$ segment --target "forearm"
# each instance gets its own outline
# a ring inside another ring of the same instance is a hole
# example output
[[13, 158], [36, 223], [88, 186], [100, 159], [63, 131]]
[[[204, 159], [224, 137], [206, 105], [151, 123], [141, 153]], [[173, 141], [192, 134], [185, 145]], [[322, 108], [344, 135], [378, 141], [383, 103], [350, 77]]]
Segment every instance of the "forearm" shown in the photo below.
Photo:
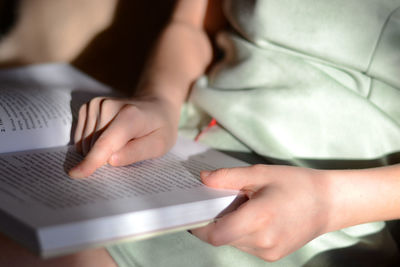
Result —
[[375, 221], [396, 219], [400, 218], [400, 165], [394, 165], [392, 166], [360, 170], [349, 170], [327, 171], [327, 175], [328, 179], [326, 195], [328, 198], [329, 211], [328, 218], [327, 232], [358, 224]]
[[203, 28], [203, 23], [207, 1], [189, 1], [183, 0], [178, 4], [170, 22], [161, 34], [157, 43], [149, 60], [141, 81], [138, 94], [141, 95], [148, 95], [162, 98], [171, 102], [174, 106], [179, 107], [186, 97], [191, 85], [205, 70], [212, 58], [212, 46], [206, 33]]

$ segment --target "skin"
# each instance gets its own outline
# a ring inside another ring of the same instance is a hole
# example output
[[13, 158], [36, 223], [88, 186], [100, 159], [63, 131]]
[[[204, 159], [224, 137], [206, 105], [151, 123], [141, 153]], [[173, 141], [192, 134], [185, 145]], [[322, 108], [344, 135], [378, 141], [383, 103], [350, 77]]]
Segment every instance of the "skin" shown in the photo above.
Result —
[[212, 60], [212, 46], [203, 27], [203, 23], [207, 8], [207, 1], [184, 1], [178, 1], [176, 9], [169, 24], [161, 35], [158, 43], [155, 48], [139, 86], [138, 94], [133, 97], [124, 99], [97, 98], [81, 107], [75, 138], [78, 151], [82, 151], [86, 157], [81, 163], [70, 171], [71, 177], [78, 178], [89, 176], [99, 167], [107, 163], [116, 166], [124, 165], [134, 162], [159, 156], [165, 153], [176, 142], [180, 108], [186, 97], [192, 83], [201, 75]]
[[235, 211], [223, 217], [215, 222], [203, 228], [192, 230], [199, 238], [215, 246], [230, 245], [268, 261], [275, 261], [298, 249], [313, 239], [322, 234], [358, 224], [375, 221], [398, 219], [400, 215], [399, 205], [400, 201], [400, 165], [372, 169], [358, 170], [343, 170], [327, 171], [285, 166], [255, 165], [250, 167], [242, 168], [222, 169], [210, 172], [202, 172], [201, 177], [204, 183], [210, 187], [241, 190], [250, 199]]
[[[256, 165], [252, 167], [224, 169], [202, 172], [201, 177], [204, 183], [210, 187], [242, 190], [249, 200], [236, 210], [205, 227], [193, 230], [193, 233], [201, 239], [215, 246], [230, 245], [268, 261], [275, 261], [296, 250], [319, 235], [353, 225], [374, 221], [400, 218], [400, 165], [381, 168], [360, 170], [344, 170], [326, 171], [295, 167], [281, 166]], [[70, 171], [71, 178], [83, 178], [89, 176], [98, 168], [107, 163], [117, 167], [146, 159], [157, 157], [168, 151], [176, 140], [180, 108], [188, 94], [191, 84], [204, 72], [213, 60], [213, 48], [208, 35], [207, 28], [218, 29], [215, 25], [221, 25], [220, 12], [215, 12], [216, 2], [204, 0], [192, 1], [180, 0], [170, 22], [162, 33], [150, 59], [138, 90], [139, 94], [127, 99], [96, 98], [81, 108], [75, 138], [78, 150], [87, 156], [82, 162]]]
[[116, 0], [101, 0], [101, 4], [96, 0], [61, 0], [57, 1], [47, 0], [37, 0], [33, 1], [25, 0], [19, 0], [18, 11], [18, 18], [11, 32], [5, 36], [1, 36], [0, 43], [0, 67], [6, 67], [47, 62], [70, 62], [75, 59], [92, 40], [101, 31], [110, 26], [118, 1]]

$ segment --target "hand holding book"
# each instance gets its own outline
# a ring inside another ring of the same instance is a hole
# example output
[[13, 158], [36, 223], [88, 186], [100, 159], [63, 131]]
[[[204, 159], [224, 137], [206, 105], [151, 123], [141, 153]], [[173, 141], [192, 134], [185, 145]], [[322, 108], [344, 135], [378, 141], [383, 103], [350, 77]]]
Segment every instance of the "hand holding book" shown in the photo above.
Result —
[[268, 261], [274, 261], [298, 249], [316, 237], [328, 231], [327, 226], [328, 216], [330, 212], [330, 204], [326, 192], [326, 172], [324, 171], [288, 166], [255, 165], [248, 167], [242, 167], [226, 169], [221, 169], [211, 172], [202, 172], [201, 176], [203, 183], [213, 188], [241, 190], [249, 199], [236, 210], [218, 219], [212, 223], [204, 227], [192, 230], [192, 233], [201, 239], [216, 246], [227, 245], [232, 245], [246, 252], [257, 256]]

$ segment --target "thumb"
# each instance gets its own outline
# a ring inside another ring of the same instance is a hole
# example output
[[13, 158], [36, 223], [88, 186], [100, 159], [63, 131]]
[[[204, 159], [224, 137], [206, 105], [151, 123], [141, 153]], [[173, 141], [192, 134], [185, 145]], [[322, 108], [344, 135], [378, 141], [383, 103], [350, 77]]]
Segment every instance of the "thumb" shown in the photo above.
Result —
[[263, 177], [262, 173], [255, 171], [256, 167], [254, 166], [250, 166], [246, 167], [223, 168], [213, 171], [203, 171], [200, 173], [200, 177], [203, 183], [208, 186], [215, 188], [223, 189], [227, 189], [240, 190], [244, 188], [250, 188], [261, 184], [266, 182], [266, 177]]

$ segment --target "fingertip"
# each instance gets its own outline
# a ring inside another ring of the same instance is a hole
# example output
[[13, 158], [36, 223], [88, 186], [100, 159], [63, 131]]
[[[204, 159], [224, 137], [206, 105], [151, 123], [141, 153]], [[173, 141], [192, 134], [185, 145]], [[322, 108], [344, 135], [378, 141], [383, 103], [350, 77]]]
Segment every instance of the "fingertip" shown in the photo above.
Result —
[[207, 241], [204, 234], [204, 229], [203, 229], [204, 227], [200, 228], [191, 229], [189, 230], [191, 234], [202, 240], [206, 242]]
[[202, 179], [203, 183], [210, 187], [224, 189], [228, 189], [239, 190], [246, 186], [249, 186], [255, 184], [252, 180], [248, 178], [250, 174], [247, 168], [236, 167], [234, 168], [221, 168], [211, 172], [209, 175]]
[[77, 178], [77, 179], [81, 178], [85, 178], [93, 174], [98, 167], [97, 168], [91, 160], [86, 157], [77, 165], [70, 170], [69, 171], [68, 173], [71, 178]]
[[79, 165], [77, 166], [76, 166], [70, 170], [69, 169], [68, 175], [72, 178], [77, 179], [84, 178], [86, 177]]
[[209, 242], [209, 235], [212, 230], [213, 224], [215, 223], [211, 223], [205, 226], [193, 229], [190, 230], [191, 234], [192, 234], [201, 240], [205, 242]]
[[213, 175], [213, 171], [205, 170], [200, 172], [200, 178], [202, 182], [206, 185], [211, 187], [215, 187], [216, 186], [214, 182], [213, 184], [213, 178], [212, 180]]
[[208, 186], [210, 187], [217, 188], [223, 188], [224, 186], [223, 180], [221, 180], [221, 176], [220, 176], [218, 171], [210, 171], [206, 170], [200, 172], [200, 177], [203, 183]]
[[226, 244], [228, 243], [224, 240], [224, 236], [220, 234], [222, 233], [216, 228], [216, 221], [213, 222], [203, 227], [191, 230], [192, 234], [194, 235], [201, 240], [210, 244], [214, 246], [221, 246]]
[[213, 172], [206, 170], [202, 171], [200, 173], [200, 177], [203, 181], [204, 180]]
[[112, 166], [120, 166], [119, 158], [118, 155], [116, 155], [115, 153], [111, 155], [108, 161], [108, 165], [109, 164]]

